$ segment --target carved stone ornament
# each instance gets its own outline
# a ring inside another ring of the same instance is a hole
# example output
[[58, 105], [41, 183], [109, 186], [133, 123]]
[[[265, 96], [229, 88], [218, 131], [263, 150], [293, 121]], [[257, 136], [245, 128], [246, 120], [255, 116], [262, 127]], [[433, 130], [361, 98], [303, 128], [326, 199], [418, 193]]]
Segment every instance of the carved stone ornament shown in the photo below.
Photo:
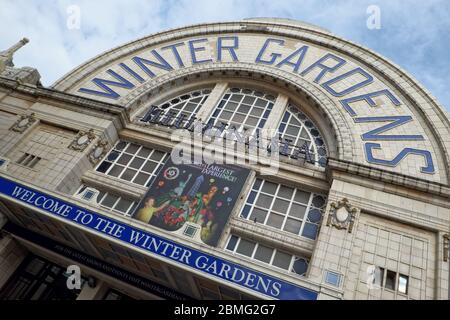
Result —
[[10, 127], [10, 130], [21, 133], [25, 131], [27, 129], [37, 120], [34, 113], [29, 114], [31, 115], [21, 115], [19, 119]]
[[92, 129], [91, 128], [88, 132], [80, 131], [68, 147], [73, 150], [80, 151], [82, 151], [86, 149], [86, 148], [96, 137]]
[[103, 158], [107, 152], [107, 141], [101, 140], [100, 139], [91, 151], [88, 156], [89, 159], [92, 164], [96, 164], [99, 160]]
[[338, 229], [348, 229], [348, 232], [351, 233], [353, 228], [354, 222], [358, 209], [350, 205], [347, 198], [344, 198], [340, 201], [331, 203], [331, 207], [330, 211], [328, 215], [327, 226], [333, 225]]
[[448, 261], [449, 257], [449, 234], [444, 234], [443, 237], [443, 261], [446, 262]]

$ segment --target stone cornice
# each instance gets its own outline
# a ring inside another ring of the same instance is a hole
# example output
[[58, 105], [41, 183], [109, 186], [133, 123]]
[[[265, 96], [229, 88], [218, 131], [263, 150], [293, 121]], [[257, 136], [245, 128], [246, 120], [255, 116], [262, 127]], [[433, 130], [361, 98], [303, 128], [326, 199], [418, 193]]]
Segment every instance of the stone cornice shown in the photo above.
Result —
[[442, 197], [449, 199], [450, 197], [450, 185], [447, 185], [418, 178], [377, 168], [352, 162], [348, 161], [328, 158], [327, 175], [330, 180], [335, 178], [337, 172], [341, 172], [366, 178], [389, 185], [395, 185]]

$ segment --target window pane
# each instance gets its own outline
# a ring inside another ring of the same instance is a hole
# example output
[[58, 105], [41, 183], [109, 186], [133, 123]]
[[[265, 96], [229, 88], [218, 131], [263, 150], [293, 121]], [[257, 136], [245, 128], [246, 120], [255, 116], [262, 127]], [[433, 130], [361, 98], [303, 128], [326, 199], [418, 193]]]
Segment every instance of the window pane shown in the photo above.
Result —
[[127, 165], [131, 159], [133, 157], [130, 155], [126, 154], [122, 154], [120, 158], [117, 161], [117, 163], [124, 165]]
[[116, 205], [114, 209], [122, 212], [126, 213], [128, 209], [132, 203], [132, 201], [121, 198], [119, 201]]
[[131, 181], [134, 177], [137, 171], [135, 170], [130, 169], [126, 169], [122, 175], [121, 178], [127, 181]]
[[309, 192], [305, 192], [297, 189], [294, 199], [296, 201], [301, 203], [306, 204], [309, 202], [310, 194]]
[[277, 251], [275, 254], [275, 256], [272, 264], [275, 266], [288, 270], [290, 263], [292, 259], [292, 255], [290, 255], [281, 251]]
[[294, 189], [286, 186], [281, 185], [277, 195], [278, 196], [289, 199], [291, 199]]
[[136, 152], [139, 148], [140, 146], [136, 144], [132, 144], [130, 143], [128, 147], [125, 151], [126, 152], [132, 154], [136, 153]]
[[286, 213], [289, 205], [289, 203], [288, 201], [277, 198], [276, 199], [273, 205], [272, 210], [274, 210], [278, 212], [285, 213]]
[[273, 227], [277, 228], [281, 228], [284, 218], [284, 216], [278, 214], [272, 213], [271, 213], [266, 224]]
[[392, 290], [395, 290], [395, 285], [396, 273], [392, 271], [388, 270], [387, 269], [386, 278], [385, 288]]
[[254, 257], [255, 259], [266, 263], [270, 263], [271, 258], [273, 253], [273, 249], [259, 244]]
[[297, 258], [294, 263], [292, 269], [293, 272], [300, 275], [305, 275], [307, 271], [308, 267], [308, 262], [306, 259], [302, 258]]
[[160, 151], [154, 150], [150, 158], [151, 159], [157, 161], [159, 161], [164, 157], [165, 153]]
[[155, 162], [148, 160], [142, 168], [142, 170], [150, 173], [154, 173], [153, 172], [155, 169], [157, 165]]
[[238, 239], [238, 237], [234, 235], [233, 234], [230, 238], [227, 246], [226, 249], [232, 251], [234, 250]]
[[255, 221], [256, 218], [256, 222], [260, 223], [264, 223], [267, 213], [267, 212], [268, 211], [257, 208], [254, 208], [251, 214], [250, 219], [250, 220]]
[[306, 206], [301, 205], [294, 203], [293, 203], [289, 211], [289, 215], [295, 217], [302, 219], [303, 219], [306, 210]]
[[134, 158], [130, 164], [130, 167], [137, 169], [139, 169], [144, 162], [144, 159], [136, 157], [137, 158]]
[[316, 239], [318, 228], [318, 226], [314, 224], [309, 223], [305, 223], [304, 230], [303, 228], [302, 236], [312, 239]]
[[288, 218], [284, 227], [284, 230], [295, 234], [298, 235], [301, 227], [301, 221], [296, 220]]
[[263, 185], [262, 190], [263, 192], [271, 194], [275, 194], [277, 188], [277, 184], [266, 181], [265, 181]]
[[270, 208], [271, 202], [272, 204], [273, 197], [267, 195], [261, 194], [260, 194], [256, 203], [256, 205], [260, 206], [264, 208]]
[[145, 185], [147, 181], [150, 176], [149, 174], [144, 173], [141, 172], [134, 178], [133, 182], [141, 185]]
[[115, 176], [113, 177], [118, 177], [120, 175], [124, 168], [123, 166], [115, 165], [114, 165], [112, 169], [109, 171], [108, 175]]
[[112, 208], [116, 201], [117, 201], [118, 197], [114, 195], [110, 194], [107, 194], [107, 195], [102, 201], [101, 205], [111, 208]]
[[408, 276], [407, 276], [400, 274], [399, 276], [399, 280], [398, 291], [402, 293], [407, 294], [408, 292]]
[[256, 244], [253, 242], [243, 239], [240, 240], [237, 250], [236, 251], [236, 252], [241, 254], [244, 255], [251, 257], [252, 254]]

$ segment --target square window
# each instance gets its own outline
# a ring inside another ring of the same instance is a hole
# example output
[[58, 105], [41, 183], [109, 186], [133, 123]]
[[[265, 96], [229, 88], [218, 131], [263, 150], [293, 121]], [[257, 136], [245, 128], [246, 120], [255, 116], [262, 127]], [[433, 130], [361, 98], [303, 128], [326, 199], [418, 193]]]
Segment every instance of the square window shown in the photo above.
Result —
[[144, 186], [145, 185], [147, 181], [150, 176], [151, 175], [142, 172], [138, 174], [133, 181], [133, 183], [139, 184]]
[[257, 208], [254, 208], [250, 216], [250, 220], [255, 221], [259, 223], [264, 223], [267, 213], [267, 212], [268, 211]]
[[315, 240], [317, 235], [318, 227], [317, 225], [309, 223], [305, 223], [302, 234], [302, 236]]
[[134, 177], [137, 171], [135, 170], [130, 169], [126, 169], [121, 176], [121, 179], [123, 179], [127, 181], [132, 181], [132, 180]]
[[283, 185], [281, 185], [278, 191], [278, 192], [277, 196], [285, 198], [290, 200], [294, 191], [294, 189]]
[[129, 166], [132, 168], [139, 169], [142, 165], [144, 163], [144, 159], [136, 157], [131, 161], [131, 162]]
[[339, 287], [341, 278], [341, 275], [335, 272], [327, 271], [326, 270], [325, 282], [334, 286]]
[[252, 127], [256, 127], [258, 123], [259, 119], [259, 118], [252, 117], [248, 117], [246, 121], [245, 120], [245, 124]]
[[109, 171], [108, 175], [112, 176], [117, 177], [120, 175], [124, 168], [123, 166], [118, 165], [114, 165], [110, 171]]
[[241, 238], [238, 246], [236, 252], [243, 255], [250, 257], [252, 256], [256, 243], [251, 241], [246, 240]]
[[192, 238], [194, 237], [198, 229], [197, 227], [191, 225], [187, 225], [184, 230], [183, 233], [185, 235]]
[[284, 229], [285, 231], [298, 235], [300, 231], [301, 225], [301, 221], [296, 220], [294, 219], [288, 218], [285, 224]]
[[250, 110], [251, 107], [247, 105], [242, 104], [238, 107], [237, 112], [239, 112], [245, 114], [247, 114]]
[[277, 184], [266, 181], [264, 181], [264, 184], [261, 191], [266, 193], [274, 195], [276, 191], [277, 187]]
[[157, 161], [158, 161], [162, 160], [165, 155], [165, 152], [157, 151], [158, 150], [153, 150], [153, 152], [150, 158], [151, 159]]
[[273, 249], [259, 244], [256, 250], [254, 258], [257, 260], [267, 263], [270, 263], [271, 257], [272, 259]]
[[132, 158], [132, 156], [127, 154], [122, 154], [120, 158], [117, 161], [117, 163], [124, 165], [127, 165], [130, 161]]
[[221, 120], [225, 122], [229, 122], [227, 121], [232, 117], [233, 113], [227, 111], [223, 111], [220, 116], [220, 120]]
[[96, 171], [98, 172], [105, 173], [109, 168], [112, 164], [112, 163], [105, 161], [103, 161], [98, 167]]
[[256, 98], [254, 97], [249, 96], [245, 96], [243, 100], [242, 99], [242, 103], [246, 103], [247, 104], [252, 105]]
[[289, 201], [283, 200], [279, 198], [276, 198], [274, 203], [271, 209], [281, 213], [286, 213], [288, 209], [289, 205]]
[[297, 189], [294, 198], [295, 201], [300, 203], [307, 204], [308, 204], [311, 193], [299, 190], [300, 189]]
[[284, 216], [278, 214], [272, 213], [271, 213], [267, 221], [266, 225], [267, 225], [280, 229], [283, 223], [284, 217]]
[[237, 124], [242, 124], [244, 122], [245, 118], [245, 116], [240, 114], [235, 114], [232, 119], [231, 121]]
[[132, 201], [121, 198], [114, 208], [116, 210], [121, 212], [126, 213], [127, 211], [130, 207], [132, 203]]
[[268, 195], [263, 194], [259, 194], [258, 198], [256, 202], [256, 205], [261, 207], [269, 209], [272, 203], [273, 199], [274, 198]]
[[265, 100], [258, 98], [255, 103], [255, 105], [261, 107], [265, 107], [267, 103]]
[[280, 268], [288, 270], [292, 259], [292, 255], [285, 253], [281, 251], [276, 251], [272, 265], [276, 266]]
[[139, 150], [139, 151], [137, 155], [141, 157], [146, 158], [150, 155], [151, 151], [150, 149], [143, 147]]
[[154, 162], [150, 160], [147, 160], [145, 164], [142, 168], [142, 169], [140, 170], [145, 171], [149, 173], [153, 173], [156, 167], [157, 167], [157, 163]]
[[252, 116], [259, 117], [262, 115], [263, 111], [264, 110], [259, 108], [253, 107], [250, 112], [251, 117]]
[[238, 105], [238, 104], [233, 102], [229, 102], [225, 105], [224, 110], [231, 111], [235, 111], [237, 109]]
[[126, 152], [131, 154], [135, 154], [138, 150], [140, 147], [140, 146], [136, 144], [130, 143], [128, 147], [125, 151]]
[[112, 208], [116, 202], [118, 198], [117, 196], [111, 194], [107, 194], [105, 198], [102, 200], [101, 205], [110, 208]]
[[227, 250], [234, 251], [235, 248], [238, 240], [238, 237], [234, 235], [231, 235], [230, 239], [229, 240], [228, 244], [226, 248]]
[[289, 211], [289, 215], [296, 218], [303, 219], [306, 210], [306, 206], [294, 203], [292, 203], [290, 208]]

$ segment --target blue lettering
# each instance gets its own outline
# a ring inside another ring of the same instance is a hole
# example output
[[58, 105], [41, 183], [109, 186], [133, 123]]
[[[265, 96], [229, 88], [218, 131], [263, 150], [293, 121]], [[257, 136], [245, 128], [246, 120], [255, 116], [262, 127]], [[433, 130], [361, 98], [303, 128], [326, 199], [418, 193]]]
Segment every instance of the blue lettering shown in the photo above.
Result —
[[[239, 38], [236, 36], [228, 36], [226, 37], [218, 37], [217, 42], [217, 59], [218, 61], [222, 61], [222, 50], [224, 49], [228, 50], [234, 62], [235, 61], [239, 61], [236, 53], [235, 50], [239, 48]], [[224, 40], [233, 40], [233, 45], [225, 46], [224, 46], [222, 42]]]
[[[347, 62], [343, 59], [330, 53], [329, 53], [324, 56], [311, 65], [302, 72], [301, 73], [302, 76], [304, 76], [310, 72], [315, 68], [318, 67], [322, 69], [319, 74], [318, 74], [314, 80], [315, 83], [318, 83], [327, 72], [333, 73], [335, 71]], [[328, 60], [333, 60], [337, 63], [335, 65], [330, 67], [325, 65], [324, 62]]]
[[390, 166], [394, 167], [398, 165], [402, 159], [406, 157], [407, 155], [412, 154], [423, 156], [425, 159], [425, 166], [421, 167], [420, 169], [422, 173], [434, 173], [434, 166], [431, 154], [429, 151], [425, 150], [410, 148], [405, 148], [396, 156], [392, 160], [378, 159], [373, 156], [373, 149], [381, 149], [381, 145], [377, 143], [365, 143], [365, 150], [368, 162], [371, 163]]
[[361, 135], [362, 140], [391, 140], [395, 141], [402, 140], [424, 140], [423, 135], [379, 135], [382, 133], [387, 131], [391, 129], [402, 125], [412, 120], [412, 116], [382, 116], [378, 117], [364, 117], [354, 118], [354, 123], [379, 122], [391, 121], [387, 124], [372, 130]]
[[[294, 67], [292, 71], [297, 72], [300, 67], [306, 53], [309, 47], [307, 46], [302, 46], [302, 47], [298, 49], [291, 54], [276, 65], [278, 67], [280, 67], [284, 65], [284, 64], [289, 65]], [[295, 63], [290, 60], [297, 56], [298, 54], [298, 58], [297, 58]]]
[[129, 81], [118, 74], [114, 71], [110, 69], [105, 71], [119, 81], [106, 80], [108, 79], [95, 78], [91, 81], [99, 87], [105, 90], [105, 92], [84, 88], [81, 88], [77, 91], [90, 94], [98, 95], [114, 99], [116, 99], [121, 96], [107, 85], [113, 86], [117, 86], [122, 88], [131, 89], [135, 86]]
[[150, 51], [153, 55], [159, 62], [155, 62], [150, 60], [139, 57], [133, 57], [132, 60], [147, 74], [152, 78], [155, 76], [155, 73], [150, 70], [146, 65], [150, 65], [161, 69], [169, 71], [173, 70], [172, 66], [155, 50]]
[[271, 53], [270, 55], [271, 59], [269, 60], [263, 60], [262, 57], [270, 43], [273, 42], [273, 43], [277, 43], [282, 46], [284, 45], [284, 40], [278, 39], [268, 38], [259, 52], [255, 61], [257, 63], [261, 63], [271, 65], [274, 63], [277, 58], [281, 56], [281, 54], [277, 53]]
[[205, 47], [194, 47], [194, 44], [202, 42], [206, 42], [209, 40], [205, 38], [202, 39], [197, 39], [188, 41], [192, 62], [192, 64], [203, 63], [212, 61], [212, 59], [198, 60], [198, 59], [196, 55], [197, 52], [205, 51]]
[[[349, 93], [359, 89], [367, 85], [373, 81], [373, 77], [368, 73], [360, 67], [354, 69], [341, 75], [329, 80], [322, 84], [322, 87], [326, 89], [328, 92], [334, 96], [339, 97], [343, 96]], [[351, 86], [340, 92], [335, 91], [331, 86], [331, 85], [336, 83], [340, 81], [353, 75], [354, 74], [360, 74], [364, 76], [365, 80], [361, 81], [358, 83]]]
[[390, 100], [395, 106], [399, 106], [401, 104], [399, 100], [387, 89], [386, 89], [374, 92], [353, 97], [344, 99], [339, 101], [344, 108], [351, 116], [355, 116], [356, 112], [351, 108], [349, 104], [353, 102], [358, 102], [356, 101], [364, 100], [368, 103], [370, 107], [375, 107], [376, 105], [375, 101], [371, 98], [383, 95], [387, 96]]

